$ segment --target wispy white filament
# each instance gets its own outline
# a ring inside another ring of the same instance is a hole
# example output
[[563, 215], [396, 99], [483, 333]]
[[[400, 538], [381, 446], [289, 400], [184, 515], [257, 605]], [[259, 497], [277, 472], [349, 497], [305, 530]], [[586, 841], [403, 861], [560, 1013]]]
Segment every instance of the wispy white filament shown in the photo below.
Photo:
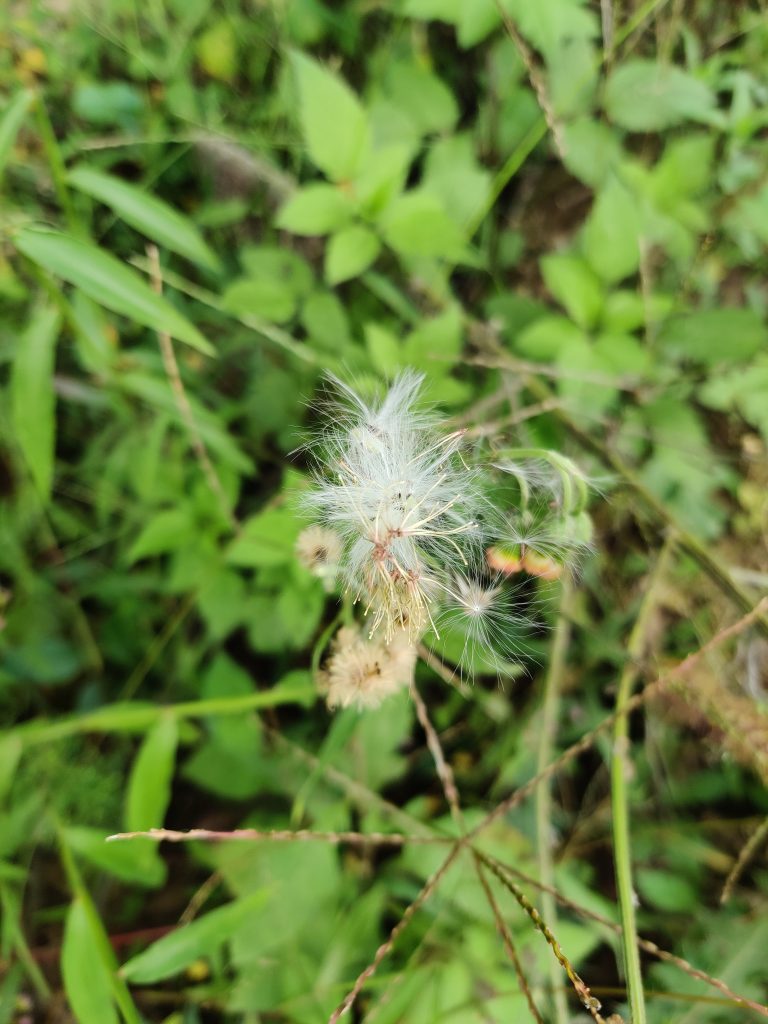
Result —
[[388, 640], [402, 627], [414, 637], [435, 626], [435, 611], [448, 580], [458, 569], [464, 571], [482, 555], [482, 533], [474, 515], [478, 505], [476, 476], [460, 456], [464, 431], [440, 433], [432, 417], [416, 407], [423, 377], [410, 371], [399, 375], [381, 402], [370, 406], [345, 385], [334, 381], [343, 401], [328, 411], [329, 418], [315, 451], [319, 461], [317, 483], [308, 501], [320, 520], [341, 535], [344, 551], [340, 568], [347, 587], [364, 606], [372, 633], [381, 628]]

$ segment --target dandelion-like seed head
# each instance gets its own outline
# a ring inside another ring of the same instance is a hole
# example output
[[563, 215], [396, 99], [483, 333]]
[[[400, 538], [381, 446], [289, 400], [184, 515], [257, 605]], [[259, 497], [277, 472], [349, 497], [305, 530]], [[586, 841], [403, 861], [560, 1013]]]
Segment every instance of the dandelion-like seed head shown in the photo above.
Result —
[[304, 502], [317, 524], [301, 536], [297, 551], [319, 576], [332, 571], [363, 614], [367, 636], [351, 626], [340, 631], [332, 644], [321, 676], [330, 706], [373, 707], [412, 678], [417, 641], [441, 648], [463, 673], [495, 671], [499, 676], [516, 671], [512, 663], [529, 646], [531, 621], [519, 606], [530, 608], [536, 598], [529, 578], [556, 579], [588, 545], [591, 527], [586, 511], [587, 479], [567, 457], [555, 451], [519, 448], [496, 451], [494, 491], [486, 472], [468, 464], [464, 430], [449, 430], [419, 402], [424, 378], [411, 370], [400, 374], [380, 399], [368, 401], [339, 380], [329, 380], [335, 397], [324, 405], [321, 426], [307, 448], [315, 461], [315, 481]]
[[388, 642], [399, 628], [407, 628], [412, 640], [434, 625], [433, 607], [440, 590], [439, 578], [459, 567], [466, 567], [482, 552], [481, 531], [471, 509], [477, 505], [476, 475], [459, 456], [464, 432], [441, 433], [432, 417], [416, 406], [423, 380], [422, 375], [406, 372], [398, 376], [381, 402], [370, 406], [345, 385], [337, 382], [342, 405], [330, 410], [330, 424], [323, 429], [319, 446], [317, 483], [307, 502], [325, 525], [337, 531], [342, 538], [341, 572], [347, 587], [370, 615], [371, 633], [381, 628]]
[[328, 591], [332, 588], [339, 571], [339, 566], [343, 553], [343, 543], [338, 533], [323, 526], [309, 526], [298, 535], [295, 551], [298, 561], [315, 576], [323, 581], [324, 586]]
[[369, 638], [362, 635], [357, 627], [343, 626], [337, 633], [319, 682], [330, 708], [354, 706], [361, 710], [378, 707], [385, 699], [411, 683], [416, 660], [416, 649], [402, 630], [395, 634], [388, 644], [382, 637]]

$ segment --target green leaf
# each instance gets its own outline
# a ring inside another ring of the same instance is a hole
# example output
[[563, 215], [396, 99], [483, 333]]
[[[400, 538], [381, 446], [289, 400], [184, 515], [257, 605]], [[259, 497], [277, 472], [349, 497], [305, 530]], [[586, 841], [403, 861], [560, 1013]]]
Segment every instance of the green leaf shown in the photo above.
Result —
[[483, 207], [489, 193], [491, 174], [477, 162], [473, 138], [465, 134], [439, 140], [427, 151], [423, 179], [424, 186], [442, 202], [448, 214], [462, 227], [469, 222], [479, 209]]
[[[543, 53], [548, 63], [556, 58], [561, 44], [567, 40], [582, 40], [595, 37], [598, 33], [598, 26], [594, 13], [586, 9], [585, 0], [537, 0], [536, 4], [525, 0], [504, 0], [505, 7], [518, 26], [520, 32], [539, 50]], [[465, 0], [467, 4], [472, 0]]]
[[103, 203], [115, 212], [122, 220], [160, 245], [202, 266], [215, 271], [220, 270], [220, 262], [191, 221], [168, 204], [138, 187], [113, 176], [81, 165], [68, 174], [69, 185]]
[[20, 736], [11, 733], [0, 736], [0, 804], [1, 806], [11, 787], [22, 752], [22, 744]]
[[209, 955], [231, 940], [234, 933], [267, 902], [268, 890], [260, 889], [246, 897], [211, 911], [192, 923], [181, 927], [162, 937], [141, 953], [129, 960], [121, 969], [121, 975], [134, 984], [150, 984], [177, 974], [196, 959]]
[[557, 386], [558, 393], [566, 398], [569, 409], [578, 409], [593, 415], [602, 413], [614, 403], [620, 392], [612, 383], [616, 376], [611, 365], [592, 344], [583, 338], [579, 339], [574, 338], [561, 348], [557, 356], [556, 364], [559, 371]]
[[368, 216], [376, 217], [403, 188], [413, 155], [410, 147], [400, 141], [377, 149], [367, 158], [354, 182], [354, 193], [362, 211]]
[[513, 346], [516, 351], [529, 358], [542, 361], [554, 360], [562, 350], [573, 341], [584, 340], [584, 333], [578, 326], [563, 315], [542, 317], [527, 325], [513, 340]]
[[610, 119], [622, 127], [635, 132], [659, 131], [690, 120], [710, 122], [717, 106], [715, 97], [707, 85], [681, 68], [650, 60], [630, 60], [621, 64], [608, 80], [605, 92], [605, 109]]
[[220, 18], [209, 27], [198, 39], [195, 48], [200, 66], [209, 76], [228, 83], [232, 82], [237, 72], [238, 64], [238, 43], [233, 26], [228, 18]]
[[[64, 830], [66, 839], [72, 851], [100, 870], [104, 871], [125, 882], [147, 888], [157, 887], [165, 882], [167, 872], [164, 861], [160, 858], [156, 843], [149, 841], [149, 848], [142, 840], [106, 843], [104, 830], [82, 826], [71, 826]], [[154, 850], [154, 856], [147, 857], [148, 850]]]
[[735, 369], [727, 373], [714, 376], [702, 386], [699, 396], [703, 403], [717, 409], [734, 409], [742, 415], [745, 420], [761, 430], [764, 438], [768, 440], [768, 403], [765, 398], [768, 393], [768, 358], [763, 357], [747, 367]]
[[144, 106], [143, 94], [138, 87], [128, 82], [119, 80], [113, 80], [105, 82], [80, 82], [73, 91], [72, 108], [77, 117], [95, 125], [104, 126], [118, 126], [124, 128], [136, 128]]
[[439, 199], [424, 191], [412, 191], [397, 198], [388, 208], [382, 227], [388, 244], [400, 254], [407, 256], [458, 258], [463, 252], [464, 242], [461, 230], [449, 216]]
[[128, 782], [125, 815], [125, 826], [127, 831], [142, 831], [162, 826], [170, 799], [178, 736], [178, 723], [173, 713], [162, 716], [147, 735], [134, 762]]
[[372, 264], [378, 255], [381, 247], [379, 240], [375, 234], [367, 228], [359, 225], [353, 225], [334, 234], [328, 244], [325, 256], [325, 279], [329, 284], [334, 285], [358, 276]]
[[119, 1018], [113, 1001], [111, 970], [103, 958], [101, 944], [94, 932], [91, 920], [81, 897], [76, 897], [69, 908], [64, 929], [61, 963], [65, 991], [75, 1018], [79, 1024], [119, 1024]]
[[407, 336], [403, 346], [403, 353], [406, 364], [425, 371], [430, 377], [437, 377], [447, 373], [460, 357], [463, 342], [461, 310], [455, 304], [437, 316], [426, 320]]
[[232, 570], [219, 569], [204, 580], [200, 587], [197, 600], [200, 612], [212, 638], [219, 640], [227, 636], [242, 620], [244, 610], [245, 584], [242, 577]]
[[672, 317], [661, 326], [658, 342], [670, 355], [713, 366], [721, 363], [738, 362], [746, 359], [760, 351], [768, 340], [768, 329], [760, 317], [752, 310], [740, 308], [723, 308], [694, 312]]
[[339, 188], [323, 183], [313, 183], [297, 190], [280, 209], [276, 219], [276, 226], [298, 235], [311, 236], [324, 235], [345, 225], [351, 214], [351, 204], [349, 199]]
[[309, 296], [302, 311], [301, 320], [311, 343], [336, 354], [351, 344], [349, 320], [343, 305], [337, 296], [332, 291], [317, 291]]
[[374, 369], [385, 377], [391, 379], [404, 364], [404, 355], [398, 338], [389, 331], [373, 321], [365, 325], [364, 331], [366, 347]]
[[41, 497], [47, 501], [50, 497], [54, 463], [55, 431], [55, 395], [53, 387], [55, 344], [59, 332], [60, 320], [58, 312], [50, 308], [40, 308], [32, 312], [29, 326], [18, 342], [11, 375], [11, 416], [15, 435]]
[[411, 60], [394, 60], [387, 65], [385, 89], [388, 99], [408, 117], [420, 135], [449, 131], [458, 119], [459, 113], [458, 105], [452, 92], [439, 77], [423, 65]]
[[0, 120], [0, 181], [17, 135], [31, 106], [34, 99], [34, 94], [31, 90], [21, 89], [7, 105]]
[[553, 253], [542, 258], [541, 267], [543, 278], [549, 290], [567, 311], [576, 323], [583, 328], [591, 328], [597, 323], [603, 307], [604, 297], [603, 290], [598, 278], [582, 259], [573, 255]]
[[598, 194], [583, 230], [582, 244], [585, 257], [592, 269], [606, 282], [616, 283], [635, 272], [639, 268], [641, 222], [638, 210], [638, 200], [613, 176]]
[[699, 895], [696, 889], [688, 879], [671, 871], [640, 867], [636, 874], [637, 886], [643, 898], [659, 909], [671, 913], [690, 913], [700, 904]]
[[148, 521], [129, 550], [127, 556], [128, 562], [131, 564], [143, 558], [175, 550], [190, 542], [194, 538], [195, 526], [186, 507], [161, 510]]
[[583, 115], [564, 126], [565, 146], [564, 165], [579, 179], [593, 188], [599, 187], [619, 164], [622, 157], [622, 148], [618, 133], [608, 125]]
[[116, 258], [92, 243], [49, 229], [32, 227], [19, 230], [14, 239], [17, 249], [48, 272], [79, 288], [95, 301], [107, 308], [158, 332], [165, 332], [207, 355], [214, 355], [214, 350], [198, 330], [172, 305], [162, 296], [157, 294], [131, 269]]
[[243, 567], [269, 567], [290, 564], [294, 559], [294, 546], [302, 525], [295, 515], [285, 509], [268, 509], [252, 517], [244, 523], [241, 533], [232, 543], [227, 552], [227, 561], [231, 564]]
[[333, 181], [343, 181], [351, 179], [359, 168], [367, 152], [369, 141], [369, 131], [365, 112], [356, 96], [344, 81], [314, 60], [294, 50], [290, 55], [299, 90], [299, 111], [303, 135], [311, 160]]
[[295, 294], [287, 283], [279, 280], [265, 278], [261, 280], [249, 277], [240, 279], [229, 285], [222, 296], [221, 303], [225, 310], [237, 316], [255, 315], [274, 323], [285, 323], [294, 315], [297, 303]]

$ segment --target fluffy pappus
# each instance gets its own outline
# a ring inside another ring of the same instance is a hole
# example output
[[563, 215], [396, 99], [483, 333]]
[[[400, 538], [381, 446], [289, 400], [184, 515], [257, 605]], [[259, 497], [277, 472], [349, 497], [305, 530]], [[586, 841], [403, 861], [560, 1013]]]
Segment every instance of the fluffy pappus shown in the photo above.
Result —
[[482, 502], [475, 471], [460, 457], [464, 431], [441, 432], [434, 417], [417, 407], [423, 376], [407, 371], [397, 377], [381, 402], [368, 405], [344, 383], [333, 381], [340, 399], [326, 411], [326, 422], [311, 450], [317, 462], [315, 484], [304, 504], [321, 524], [336, 531], [343, 541], [339, 570], [346, 587], [364, 606], [373, 633], [380, 629], [389, 641], [404, 626], [413, 639], [435, 625], [434, 612], [448, 578], [482, 559], [483, 535], [476, 514]]
[[354, 706], [360, 710], [378, 707], [385, 699], [412, 682], [416, 658], [416, 648], [410, 641], [405, 630], [399, 630], [387, 644], [381, 637], [371, 638], [362, 636], [355, 626], [343, 626], [334, 638], [328, 659], [318, 679], [321, 691], [325, 693], [327, 703], [330, 708]]

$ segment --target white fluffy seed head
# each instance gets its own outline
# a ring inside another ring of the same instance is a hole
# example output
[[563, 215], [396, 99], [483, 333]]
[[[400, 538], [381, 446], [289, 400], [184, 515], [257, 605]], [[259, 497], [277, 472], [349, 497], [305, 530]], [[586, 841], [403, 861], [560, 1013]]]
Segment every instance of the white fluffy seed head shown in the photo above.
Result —
[[343, 553], [343, 544], [339, 535], [334, 531], [322, 526], [310, 526], [302, 531], [297, 538], [295, 550], [298, 561], [311, 573], [322, 581], [326, 590], [331, 590], [339, 571], [339, 566]]
[[361, 635], [356, 627], [344, 626], [336, 634], [326, 663], [318, 681], [330, 708], [354, 706], [360, 710], [378, 707], [384, 700], [412, 682], [416, 658], [416, 648], [410, 641], [406, 631], [400, 630], [387, 642], [381, 637], [368, 638]]
[[502, 573], [488, 574], [479, 572], [473, 575], [459, 574], [452, 579], [444, 597], [439, 624], [440, 631], [453, 640], [453, 645], [462, 674], [472, 677], [476, 665], [484, 672], [494, 672], [501, 677], [509, 672], [510, 664], [528, 649], [530, 628], [534, 624], [520, 609], [518, 599], [520, 587]]
[[306, 503], [320, 520], [342, 537], [341, 574], [348, 588], [371, 616], [371, 631], [381, 627], [389, 639], [404, 625], [414, 638], [434, 625], [433, 607], [441, 589], [441, 580], [477, 561], [482, 555], [482, 532], [474, 516], [479, 500], [476, 475], [459, 456], [464, 432], [442, 433], [433, 418], [416, 406], [423, 376], [407, 371], [398, 376], [381, 402], [368, 405], [346, 385], [336, 382], [342, 402], [330, 411], [314, 453], [318, 462], [316, 484]]
[[[372, 707], [412, 678], [417, 640], [442, 648], [465, 674], [494, 671], [501, 677], [515, 671], [513, 663], [530, 646], [532, 622], [519, 609], [533, 603], [528, 577], [555, 579], [588, 546], [591, 527], [586, 513], [587, 481], [577, 466], [558, 452], [535, 449], [509, 449], [498, 453], [495, 502], [486, 497], [486, 478], [464, 461], [464, 431], [449, 431], [419, 403], [423, 376], [408, 370], [397, 377], [381, 400], [366, 401], [346, 384], [330, 378], [334, 399], [323, 404], [321, 427], [307, 447], [315, 463], [315, 481], [303, 504], [317, 525], [304, 533], [300, 548], [306, 563], [326, 560], [339, 567], [337, 577], [365, 614], [367, 639], [355, 628], [344, 628], [333, 643], [321, 676], [330, 706]], [[322, 559], [314, 546], [324, 537]]]

